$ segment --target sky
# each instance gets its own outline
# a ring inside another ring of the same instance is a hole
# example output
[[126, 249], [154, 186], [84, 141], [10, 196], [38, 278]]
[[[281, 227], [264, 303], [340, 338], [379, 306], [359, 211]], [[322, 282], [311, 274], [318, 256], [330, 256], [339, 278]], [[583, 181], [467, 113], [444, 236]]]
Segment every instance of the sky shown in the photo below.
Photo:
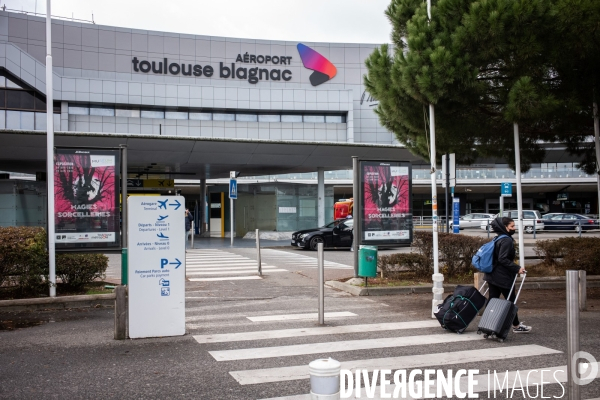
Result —
[[[201, 0], [54, 0], [52, 4], [52, 15], [89, 20], [93, 19], [98, 24], [131, 28], [203, 35], [258, 39], [316, 42], [365, 43], [389, 43], [391, 27], [384, 13], [391, 0]], [[46, 12], [46, 0], [5, 0], [0, 3], [10, 9], [21, 10], [42, 13]]]

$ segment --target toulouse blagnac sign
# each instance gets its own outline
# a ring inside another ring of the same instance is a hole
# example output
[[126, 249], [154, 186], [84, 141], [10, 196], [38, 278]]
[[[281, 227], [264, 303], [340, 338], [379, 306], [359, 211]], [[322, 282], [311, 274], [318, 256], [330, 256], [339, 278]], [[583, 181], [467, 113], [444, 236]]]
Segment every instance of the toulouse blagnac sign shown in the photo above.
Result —
[[[235, 62], [230, 63], [221, 61], [217, 69], [219, 78], [247, 80], [250, 84], [255, 84], [261, 81], [291, 81], [293, 72], [283, 66], [291, 65], [292, 57], [281, 55], [258, 55], [246, 53], [237, 55]], [[182, 76], [206, 77], [211, 78], [215, 73], [215, 68], [208, 64], [203, 65], [190, 63], [172, 62], [167, 57], [159, 61], [141, 60], [135, 55], [132, 60], [132, 65], [134, 72]], [[313, 86], [317, 86], [333, 78], [337, 74], [337, 69], [330, 61], [314, 50], [302, 44], [298, 44], [297, 47], [304, 66], [314, 71], [309, 80]]]

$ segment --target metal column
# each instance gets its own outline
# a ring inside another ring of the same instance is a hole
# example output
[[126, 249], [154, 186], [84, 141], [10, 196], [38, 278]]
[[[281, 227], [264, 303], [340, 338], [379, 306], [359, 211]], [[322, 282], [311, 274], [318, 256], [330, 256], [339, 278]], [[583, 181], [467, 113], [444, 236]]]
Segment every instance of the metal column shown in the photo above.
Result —
[[520, 252], [519, 253], [519, 264], [521, 267], [525, 267], [525, 254], [524, 247], [523, 216], [522, 193], [521, 175], [520, 154], [519, 129], [518, 124], [514, 122], [514, 135], [515, 157], [515, 169], [517, 188], [517, 196], [518, 218], [518, 240]]
[[566, 270], [566, 277], [567, 323], [567, 398], [571, 400], [580, 400], [580, 390], [578, 382], [574, 382], [579, 376], [577, 357], [576, 355], [579, 351], [580, 346], [579, 339], [580, 339], [579, 328], [579, 271], [575, 270]]
[[354, 221], [353, 228], [353, 257], [354, 277], [358, 278], [358, 262], [359, 258], [358, 253], [359, 246], [362, 233], [360, 230], [360, 226], [362, 222], [360, 194], [359, 186], [360, 184], [360, 176], [359, 165], [360, 165], [358, 157], [354, 156], [352, 157], [353, 167], [353, 198], [354, 202], [353, 209], [353, 217]]
[[318, 243], [318, 280], [319, 292], [318, 309], [318, 313], [319, 325], [324, 325], [324, 256], [323, 243]]
[[121, 263], [121, 285], [128, 285], [128, 238], [127, 233], [128, 225], [127, 220], [128, 216], [127, 195], [127, 145], [120, 145], [121, 149], [121, 206], [122, 212], [121, 217], [122, 221], [121, 226], [121, 244], [122, 248]]
[[206, 192], [206, 179], [200, 179], [200, 196], [201, 198], [199, 210], [199, 217], [198, 221], [199, 225], [199, 234], [202, 235], [206, 230], [206, 226], [205, 221], [207, 220], [206, 211], [206, 207], [207, 203], [206, 198], [207, 193]]
[[325, 196], [324, 173], [324, 168], [317, 168], [318, 186], [318, 193], [317, 191], [318, 203], [317, 207], [318, 209], [318, 226], [320, 227], [325, 225]]

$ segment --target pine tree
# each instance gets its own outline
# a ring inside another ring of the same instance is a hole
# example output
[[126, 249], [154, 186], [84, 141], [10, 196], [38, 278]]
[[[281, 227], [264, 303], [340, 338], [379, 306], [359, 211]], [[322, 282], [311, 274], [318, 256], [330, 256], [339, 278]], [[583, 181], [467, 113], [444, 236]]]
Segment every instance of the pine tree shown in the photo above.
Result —
[[[394, 53], [385, 45], [374, 51], [367, 61], [368, 74], [365, 78], [365, 87], [380, 103], [376, 110], [382, 124], [415, 154], [428, 158], [426, 104], [436, 104], [436, 134], [438, 154], [455, 152], [460, 163], [469, 163], [478, 158], [494, 158], [508, 161], [512, 166], [514, 158], [512, 126], [516, 121], [520, 125], [522, 170], [527, 171], [531, 162], [542, 162], [544, 155], [543, 142], [565, 141], [590, 134], [591, 123], [586, 111], [582, 111], [581, 94], [573, 85], [574, 79], [580, 79], [579, 86], [590, 88], [589, 76], [582, 77], [572, 72], [574, 61], [565, 60], [557, 46], [567, 46], [584, 32], [565, 32], [576, 16], [582, 13], [578, 4], [583, 3], [589, 8], [599, 8], [590, 0], [439, 0], [432, 5], [432, 20], [428, 21], [425, 3], [411, 0], [393, 0], [385, 13], [393, 26], [392, 40]], [[591, 46], [580, 46], [580, 58], [589, 60], [588, 53]], [[593, 17], [586, 17], [585, 31], [592, 29]], [[577, 77], [565, 77], [565, 70]]]

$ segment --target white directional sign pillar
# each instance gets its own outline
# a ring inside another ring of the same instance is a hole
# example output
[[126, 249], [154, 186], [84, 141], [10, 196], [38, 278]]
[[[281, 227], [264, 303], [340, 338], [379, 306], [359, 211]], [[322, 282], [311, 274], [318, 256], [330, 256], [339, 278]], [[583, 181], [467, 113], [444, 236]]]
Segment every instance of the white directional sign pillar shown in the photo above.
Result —
[[185, 205], [183, 196], [133, 196], [128, 199], [129, 268], [128, 272], [129, 284], [129, 338], [136, 338], [185, 335]]

